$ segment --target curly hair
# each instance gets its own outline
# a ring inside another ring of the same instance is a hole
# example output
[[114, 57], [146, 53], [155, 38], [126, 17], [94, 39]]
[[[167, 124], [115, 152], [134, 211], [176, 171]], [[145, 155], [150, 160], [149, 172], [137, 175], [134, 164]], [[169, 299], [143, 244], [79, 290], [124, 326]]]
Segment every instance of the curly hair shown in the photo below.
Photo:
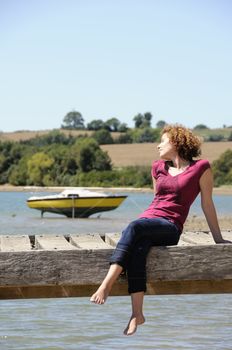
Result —
[[173, 125], [166, 125], [162, 130], [161, 135], [162, 135], [167, 132], [170, 139], [170, 142], [175, 146], [178, 153], [181, 158], [186, 160], [191, 161], [193, 157], [197, 157], [200, 156], [201, 152], [201, 142], [199, 138], [195, 135], [193, 133], [191, 130], [181, 125], [177, 124]]

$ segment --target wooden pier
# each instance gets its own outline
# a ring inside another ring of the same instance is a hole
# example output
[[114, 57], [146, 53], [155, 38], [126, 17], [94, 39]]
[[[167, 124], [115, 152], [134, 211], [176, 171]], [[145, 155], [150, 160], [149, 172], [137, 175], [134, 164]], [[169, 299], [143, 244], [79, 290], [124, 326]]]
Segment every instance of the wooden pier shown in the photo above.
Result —
[[[0, 236], [0, 299], [67, 297], [89, 297], [96, 289], [104, 277], [109, 267], [108, 260], [118, 240], [120, 235], [111, 233], [103, 236], [98, 234], [79, 235], [75, 234], [64, 236], [45, 235], [27, 236], [4, 235]], [[208, 293], [232, 293], [232, 244], [214, 244], [211, 234], [207, 232], [184, 232], [178, 246], [166, 247], [153, 247], [148, 255], [147, 264], [147, 294], [185, 294]], [[122, 276], [114, 286], [111, 295], [127, 295], [127, 287], [126, 278]], [[222, 232], [224, 239], [232, 240], [232, 230]]]

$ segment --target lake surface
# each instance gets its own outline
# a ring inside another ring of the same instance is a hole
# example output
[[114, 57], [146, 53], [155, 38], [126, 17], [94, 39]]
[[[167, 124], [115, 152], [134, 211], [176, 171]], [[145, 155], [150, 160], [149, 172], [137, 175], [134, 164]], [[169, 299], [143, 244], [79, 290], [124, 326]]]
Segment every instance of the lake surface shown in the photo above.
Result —
[[[202, 350], [232, 350], [232, 295], [228, 294], [213, 295], [146, 296], [144, 310], [146, 318], [146, 323], [138, 328], [137, 334], [128, 338], [122, 334], [130, 316], [130, 297], [109, 297], [106, 304], [102, 306], [91, 304], [88, 298], [5, 300], [0, 300], [0, 349], [8, 350], [62, 350], [70, 349], [97, 350], [104, 349], [108, 350], [125, 348], [129, 350], [137, 349]], [[69, 219], [58, 215], [45, 214], [43, 219], [40, 218], [40, 212], [26, 207], [26, 199], [34, 193], [24, 192], [0, 192], [0, 234], [35, 234], [48, 233], [52, 234], [91, 233], [97, 232], [102, 233], [120, 231], [146, 207], [152, 199], [152, 193], [127, 192], [128, 197], [118, 209], [86, 219]], [[231, 215], [232, 196], [214, 196], [215, 204], [219, 215]], [[191, 214], [202, 215], [198, 199], [191, 210]]]
[[[0, 218], [1, 222], [0, 229], [0, 234], [39, 234], [44, 233], [58, 234], [81, 233], [96, 233], [116, 232], [121, 231], [130, 221], [134, 219], [149, 205], [152, 200], [153, 196], [151, 192], [117, 192], [120, 194], [125, 194], [129, 197], [124, 201], [120, 207], [115, 210], [94, 215], [86, 219], [73, 219], [63, 216], [55, 214], [45, 213], [42, 219], [40, 215], [40, 211], [28, 208], [26, 204], [27, 198], [33, 195], [44, 195], [52, 193], [24, 192], [0, 192]], [[232, 214], [232, 196], [224, 195], [214, 195], [214, 201], [219, 215], [228, 215]], [[203, 215], [200, 206], [200, 201], [198, 197], [190, 210], [190, 215]]]

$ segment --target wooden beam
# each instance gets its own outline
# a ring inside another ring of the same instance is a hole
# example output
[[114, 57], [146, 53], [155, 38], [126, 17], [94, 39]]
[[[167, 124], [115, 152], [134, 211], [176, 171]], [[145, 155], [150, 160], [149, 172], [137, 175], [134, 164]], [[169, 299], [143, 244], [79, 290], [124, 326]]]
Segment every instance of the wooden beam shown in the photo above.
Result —
[[[20, 240], [16, 239], [20, 244], [20, 251], [10, 250], [3, 245], [0, 252], [0, 299], [26, 298], [90, 296], [101, 282], [110, 266], [108, 262], [119, 235], [111, 234], [102, 237], [94, 234], [85, 236], [73, 235], [69, 237], [55, 236], [52, 244], [52, 235], [48, 240], [46, 236], [30, 237], [31, 250], [28, 249], [28, 239], [23, 239], [26, 243], [24, 251]], [[179, 294], [212, 293], [232, 293], [232, 245], [226, 244], [203, 244], [199, 245], [187, 243], [189, 245], [183, 245], [168, 247], [153, 247], [148, 255], [147, 264], [147, 294]], [[126, 278], [122, 276], [115, 285], [112, 291], [111, 295], [127, 295], [127, 285]], [[227, 231], [227, 238], [231, 235], [231, 231]], [[209, 238], [207, 232], [202, 234]], [[195, 236], [191, 233], [191, 239]]]

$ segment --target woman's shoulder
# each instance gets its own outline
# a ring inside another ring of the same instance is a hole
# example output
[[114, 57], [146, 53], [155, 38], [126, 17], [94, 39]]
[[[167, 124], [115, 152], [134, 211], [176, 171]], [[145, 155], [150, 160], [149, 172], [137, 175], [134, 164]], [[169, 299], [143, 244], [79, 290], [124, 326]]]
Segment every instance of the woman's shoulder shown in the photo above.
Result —
[[197, 167], [202, 168], [209, 168], [210, 166], [210, 164], [208, 160], [206, 159], [199, 159], [194, 162], [195, 163]]
[[160, 159], [158, 160], [154, 160], [152, 164], [152, 168], [156, 168], [157, 170], [160, 166], [164, 166], [165, 162], [164, 160]]
[[161, 159], [153, 161], [152, 166], [152, 177], [153, 175], [156, 179], [156, 176], [159, 172], [163, 170], [165, 166], [165, 161]]
[[194, 166], [195, 170], [199, 175], [200, 176], [208, 169], [210, 168], [210, 164], [208, 160], [204, 159], [200, 159], [195, 161], [194, 162]]

